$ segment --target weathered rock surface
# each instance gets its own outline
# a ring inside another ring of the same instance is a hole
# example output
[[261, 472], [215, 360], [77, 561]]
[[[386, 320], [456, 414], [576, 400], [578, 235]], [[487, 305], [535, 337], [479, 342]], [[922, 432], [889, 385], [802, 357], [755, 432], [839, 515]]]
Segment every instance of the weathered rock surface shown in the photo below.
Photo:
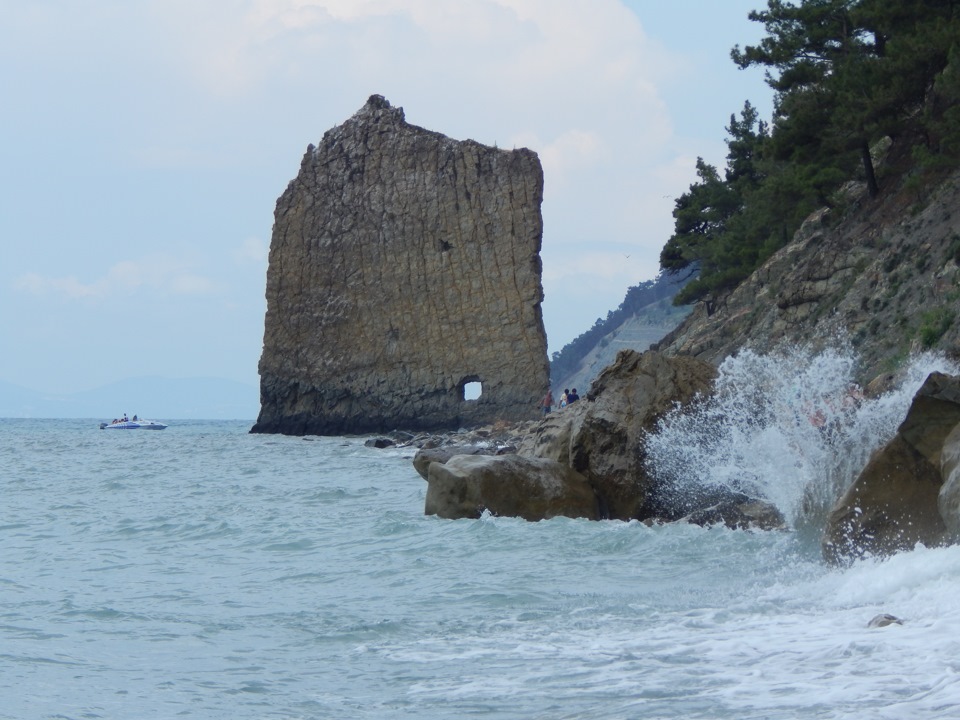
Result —
[[486, 510], [496, 515], [512, 516], [534, 521], [560, 516], [593, 519], [599, 518], [597, 498], [585, 478], [567, 466], [550, 460], [526, 458], [515, 455], [492, 456], [476, 455], [459, 455], [449, 459], [446, 463], [434, 462], [429, 465], [427, 476], [428, 486], [424, 512], [449, 519], [477, 518]]
[[528, 457], [536, 457], [554, 460], [567, 465], [571, 464], [571, 447], [582, 426], [584, 417], [589, 409], [589, 404], [584, 398], [569, 406], [552, 412], [532, 428], [527, 436], [523, 438], [518, 449], [518, 454]]
[[[351, 119], [326, 133], [318, 147], [308, 146], [300, 171], [277, 202], [268, 273], [264, 348], [260, 363], [261, 411], [253, 431], [295, 434], [340, 434], [447, 428], [536, 417], [538, 401], [548, 386], [548, 366], [541, 310], [542, 169], [535, 153], [526, 149], [505, 151], [468, 141], [460, 142], [406, 123], [403, 110], [374, 95]], [[464, 385], [482, 382], [480, 399], [464, 400]]]
[[881, 613], [872, 618], [868, 623], [867, 627], [872, 629], [877, 628], [881, 628], [896, 624], [897, 625], [903, 625], [903, 621], [897, 617], [887, 613]]
[[941, 459], [945, 443], [960, 421], [960, 378], [932, 372], [915, 396], [907, 415], [893, 440], [873, 455], [866, 467], [830, 513], [822, 542], [824, 556], [829, 562], [840, 563], [866, 555], [884, 556], [898, 551], [912, 549], [918, 542], [928, 546], [940, 545], [947, 540], [948, 534], [938, 504], [942, 486]]
[[[812, 214], [791, 241], [728, 295], [698, 305], [682, 324], [654, 347], [667, 354], [686, 354], [717, 364], [745, 347], [766, 353], [788, 343], [816, 348], [836, 344], [838, 337], [848, 339], [860, 358], [860, 380], [871, 381], [866, 394], [875, 397], [891, 384], [892, 372], [915, 350], [936, 349], [960, 358], [960, 226], [960, 172], [956, 170], [928, 186], [916, 186], [917, 170], [904, 172], [902, 158], [885, 170], [881, 195], [875, 198], [852, 186], [847, 188], [845, 207]], [[866, 553], [886, 554], [918, 543], [938, 544], [960, 511], [960, 487], [940, 490], [941, 476], [937, 460], [923, 446], [943, 439], [941, 426], [928, 441], [900, 436], [873, 460], [835, 508], [824, 539], [824, 554], [836, 563]], [[960, 542], [960, 522], [948, 532]]]
[[950, 432], [944, 443], [941, 454], [941, 475], [943, 483], [938, 495], [938, 508], [942, 519], [952, 542], [960, 542], [960, 424]]
[[960, 213], [960, 171], [921, 193], [891, 177], [880, 196], [872, 199], [864, 192], [849, 192], [850, 204], [843, 212], [822, 210], [810, 216], [791, 241], [728, 295], [708, 304], [699, 302], [690, 316], [657, 346], [663, 353], [691, 355], [717, 364], [746, 346], [763, 353], [776, 348], [782, 343], [820, 345], [835, 343], [838, 335], [847, 336], [862, 359], [862, 377], [865, 381], [889, 370], [912, 350], [935, 348], [958, 356], [960, 350], [960, 306]]
[[505, 453], [495, 446], [491, 445], [450, 445], [439, 447], [418, 449], [413, 459], [414, 467], [424, 480], [429, 480], [429, 466], [434, 463], [444, 464], [454, 457], [465, 455], [481, 455], [490, 456], [513, 453]]
[[[670, 357], [651, 351], [642, 354], [631, 350], [619, 352], [614, 364], [605, 369], [593, 384], [586, 398], [559, 412], [551, 413], [521, 446], [518, 452], [526, 456], [547, 458], [566, 464], [585, 476], [597, 493], [604, 517], [625, 520], [664, 516], [663, 509], [654, 506], [654, 481], [645, 471], [642, 438], [675, 404], [686, 405], [699, 395], [710, 394], [717, 370], [709, 363], [686, 357]], [[665, 519], [675, 519], [684, 513]]]

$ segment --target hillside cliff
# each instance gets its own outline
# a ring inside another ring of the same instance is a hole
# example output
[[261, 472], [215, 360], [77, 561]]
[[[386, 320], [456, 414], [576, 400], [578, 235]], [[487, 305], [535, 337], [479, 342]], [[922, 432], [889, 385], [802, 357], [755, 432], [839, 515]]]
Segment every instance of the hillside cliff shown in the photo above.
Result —
[[849, 341], [861, 359], [863, 380], [894, 369], [913, 351], [935, 349], [954, 355], [960, 354], [960, 333], [955, 321], [960, 310], [960, 170], [920, 187], [905, 178], [874, 198], [862, 186], [852, 185], [846, 189], [850, 202], [844, 211], [822, 209], [812, 214], [789, 242], [726, 297], [713, 304], [698, 303], [690, 316], [658, 345], [669, 354], [691, 355], [715, 363], [747, 346], [763, 353], [785, 343], [823, 345]]
[[673, 305], [669, 297], [652, 303], [616, 323], [596, 341], [570, 369], [554, 374], [554, 366], [551, 367], [551, 385], [558, 391], [563, 388], [576, 388], [584, 392], [604, 369], [614, 363], [617, 355], [622, 350], [635, 350], [642, 353], [662, 339], [682, 321], [692, 311], [689, 306], [678, 307]]

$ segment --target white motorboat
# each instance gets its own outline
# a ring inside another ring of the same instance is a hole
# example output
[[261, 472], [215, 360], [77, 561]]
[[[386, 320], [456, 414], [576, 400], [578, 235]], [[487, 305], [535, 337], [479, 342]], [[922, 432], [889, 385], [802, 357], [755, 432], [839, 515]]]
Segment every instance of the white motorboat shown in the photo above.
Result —
[[113, 429], [132, 430], [136, 429], [155, 430], [162, 430], [168, 427], [167, 425], [156, 421], [143, 419], [136, 419], [132, 420], [121, 420], [108, 423], [100, 423], [100, 429]]

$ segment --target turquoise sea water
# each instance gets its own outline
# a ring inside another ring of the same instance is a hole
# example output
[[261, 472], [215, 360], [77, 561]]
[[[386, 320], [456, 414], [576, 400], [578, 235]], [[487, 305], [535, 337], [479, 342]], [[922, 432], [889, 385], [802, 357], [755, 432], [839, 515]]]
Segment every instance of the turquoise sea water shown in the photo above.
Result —
[[[426, 485], [411, 466], [412, 451], [369, 449], [358, 439], [248, 435], [248, 422], [175, 422], [164, 432], [100, 432], [96, 420], [0, 420], [0, 719], [70, 718], [605, 718], [944, 718], [960, 716], [960, 548], [925, 549], [839, 571], [822, 565], [816, 544], [799, 532], [766, 533], [563, 519], [532, 523], [510, 518], [448, 521], [422, 515]], [[905, 624], [868, 630], [867, 622], [880, 611], [901, 616]]]

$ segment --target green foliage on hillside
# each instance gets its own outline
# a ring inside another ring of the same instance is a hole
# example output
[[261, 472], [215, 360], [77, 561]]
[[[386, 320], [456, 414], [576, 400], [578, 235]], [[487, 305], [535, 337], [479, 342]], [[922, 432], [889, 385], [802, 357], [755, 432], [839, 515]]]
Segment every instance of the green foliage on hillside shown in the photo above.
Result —
[[598, 318], [592, 327], [569, 343], [559, 351], [553, 353], [550, 365], [550, 376], [555, 379], [565, 377], [575, 373], [584, 358], [604, 337], [621, 325], [624, 321], [657, 302], [674, 297], [687, 280], [662, 274], [654, 280], [643, 282], [628, 289], [624, 299], [617, 309], [609, 312], [605, 318]]
[[730, 56], [741, 68], [764, 67], [775, 97], [773, 122], [764, 124], [748, 101], [726, 129], [728, 152], [724, 173], [698, 158], [697, 181], [674, 204], [675, 231], [661, 252], [661, 269], [674, 274], [686, 271], [697, 275], [674, 299], [680, 305], [704, 299], [709, 304], [739, 283], [791, 237], [805, 217], [818, 207], [838, 205], [843, 184], [859, 178], [873, 197], [883, 189], [870, 149], [881, 139], [915, 141], [914, 156], [922, 168], [956, 164], [960, 151], [960, 0], [768, 0], [766, 10], [750, 12], [749, 19], [763, 23], [766, 35], [757, 46], [735, 47]]

